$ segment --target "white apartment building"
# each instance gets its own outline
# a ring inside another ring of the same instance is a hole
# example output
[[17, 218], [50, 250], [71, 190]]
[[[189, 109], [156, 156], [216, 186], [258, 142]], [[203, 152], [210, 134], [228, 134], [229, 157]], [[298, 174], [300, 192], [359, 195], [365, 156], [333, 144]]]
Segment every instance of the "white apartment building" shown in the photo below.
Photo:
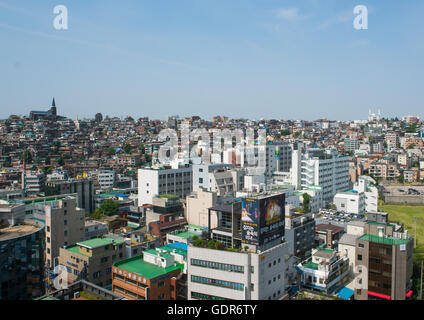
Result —
[[219, 250], [195, 247], [189, 244], [187, 256], [188, 268], [188, 292], [187, 296], [188, 300], [210, 300], [214, 299], [235, 300], [277, 300], [281, 298], [285, 295], [287, 285], [288, 259], [289, 259], [287, 242], [285, 242], [260, 253], [244, 252], [232, 252], [225, 250]]
[[193, 173], [191, 167], [183, 167], [175, 169], [160, 167], [146, 167], [138, 170], [138, 206], [142, 206], [145, 204], [152, 204], [153, 197], [168, 194], [180, 196], [180, 198], [184, 198], [192, 192], [193, 184]]
[[114, 187], [115, 183], [115, 178], [116, 174], [115, 171], [111, 170], [106, 170], [98, 172], [97, 176], [99, 185], [101, 189], [106, 190], [112, 189]]
[[193, 170], [193, 191], [197, 191], [202, 188], [208, 191], [217, 192], [218, 196], [232, 196], [236, 192], [242, 189], [244, 185], [243, 177], [244, 177], [243, 171], [235, 168], [233, 164], [195, 164], [192, 166]]
[[350, 176], [349, 175], [349, 158], [344, 156], [340, 156], [336, 150], [309, 149], [304, 153], [298, 150], [293, 151], [292, 169], [291, 173], [292, 183], [297, 189], [304, 189], [313, 186], [321, 186], [323, 194], [324, 205], [330, 203], [337, 192], [349, 189]]
[[360, 193], [364, 193], [365, 197], [365, 211], [368, 212], [377, 212], [378, 210], [378, 190], [376, 186], [375, 185], [376, 181], [372, 178], [368, 176], [361, 176], [358, 178], [358, 182], [354, 185], [353, 190], [357, 191]]
[[26, 172], [24, 176], [24, 190], [29, 194], [36, 194], [41, 192], [43, 185], [45, 181], [45, 176], [43, 173], [39, 172]]

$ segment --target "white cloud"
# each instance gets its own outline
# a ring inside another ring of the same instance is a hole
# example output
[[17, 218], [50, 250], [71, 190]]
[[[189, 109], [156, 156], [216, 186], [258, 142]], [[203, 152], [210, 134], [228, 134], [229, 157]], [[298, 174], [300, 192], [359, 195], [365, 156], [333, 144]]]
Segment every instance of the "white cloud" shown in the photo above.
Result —
[[297, 8], [282, 8], [277, 10], [277, 17], [284, 20], [291, 21], [296, 21], [301, 19], [301, 17], [299, 14], [299, 9]]
[[354, 15], [353, 10], [351, 11], [347, 11], [341, 12], [330, 18], [326, 20], [318, 26], [318, 29], [327, 29], [332, 26], [334, 25], [347, 23], [350, 22], [354, 23], [353, 22]]

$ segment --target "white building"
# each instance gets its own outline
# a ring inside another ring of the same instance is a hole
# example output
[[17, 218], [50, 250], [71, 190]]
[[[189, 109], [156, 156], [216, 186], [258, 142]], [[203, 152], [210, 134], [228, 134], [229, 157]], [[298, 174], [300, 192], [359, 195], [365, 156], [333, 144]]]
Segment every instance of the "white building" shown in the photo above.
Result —
[[188, 300], [217, 299], [240, 300], [277, 300], [281, 298], [285, 295], [287, 283], [286, 279], [287, 275], [288, 264], [287, 243], [282, 243], [267, 250], [260, 253], [244, 252], [232, 252], [225, 250], [219, 250], [195, 247], [191, 244], [188, 248]]
[[293, 155], [291, 176], [292, 178], [292, 184], [296, 186], [296, 189], [304, 189], [313, 186], [321, 186], [323, 194], [324, 205], [330, 203], [333, 199], [334, 195], [338, 192], [347, 190], [349, 187], [350, 176], [349, 175], [349, 158], [338, 154], [337, 150], [329, 149], [325, 150], [317, 149], [308, 149], [304, 154], [299, 150], [294, 150]]
[[306, 262], [298, 264], [297, 268], [300, 274], [301, 280], [301, 285], [306, 287], [323, 291], [327, 293], [333, 293], [342, 286], [349, 279], [349, 266], [347, 257], [340, 257], [335, 250], [319, 248], [312, 251], [312, 258]]
[[368, 176], [361, 176], [358, 178], [358, 182], [354, 185], [353, 190], [357, 191], [360, 193], [364, 193], [365, 197], [365, 211], [368, 212], [377, 212], [378, 210], [378, 190], [376, 186], [375, 185], [376, 181], [372, 178]]
[[192, 166], [193, 170], [193, 191], [196, 191], [202, 188], [208, 191], [217, 192], [218, 196], [229, 196], [242, 189], [244, 184], [243, 177], [244, 177], [243, 173], [240, 169], [236, 169], [233, 164], [196, 164]]
[[334, 196], [334, 203], [336, 206], [338, 211], [355, 214], [357, 215], [361, 214], [361, 215], [365, 213], [365, 194], [354, 190], [350, 191], [338, 193]]
[[113, 188], [115, 184], [115, 178], [116, 174], [115, 171], [111, 170], [104, 170], [96, 173], [97, 178], [100, 188], [104, 190], [108, 190]]
[[192, 167], [183, 167], [176, 169], [170, 169], [163, 167], [152, 167], [150, 168], [138, 169], [138, 205], [141, 206], [145, 204], [151, 204], [154, 196], [170, 194], [179, 196], [180, 198], [184, 198], [192, 192]]

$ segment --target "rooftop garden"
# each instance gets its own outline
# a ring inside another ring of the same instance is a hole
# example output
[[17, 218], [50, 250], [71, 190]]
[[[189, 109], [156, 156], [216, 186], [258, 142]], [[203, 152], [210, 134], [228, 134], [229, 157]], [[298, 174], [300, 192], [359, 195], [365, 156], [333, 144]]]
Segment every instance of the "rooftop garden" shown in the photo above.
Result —
[[207, 239], [204, 235], [200, 237], [195, 235], [192, 239], [192, 245], [196, 247], [202, 248], [206, 248], [210, 249], [227, 251], [234, 252], [245, 253], [249, 252], [249, 248], [248, 246], [235, 248], [225, 246], [222, 242], [211, 239]]

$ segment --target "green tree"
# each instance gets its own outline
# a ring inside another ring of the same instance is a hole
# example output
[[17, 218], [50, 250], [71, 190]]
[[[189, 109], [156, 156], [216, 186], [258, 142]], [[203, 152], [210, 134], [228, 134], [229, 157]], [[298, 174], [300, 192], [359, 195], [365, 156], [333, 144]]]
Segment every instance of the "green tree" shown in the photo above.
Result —
[[119, 204], [118, 202], [111, 199], [107, 199], [103, 201], [98, 209], [100, 209], [99, 210], [103, 216], [111, 216], [117, 213], [117, 212], [119, 208]]
[[125, 153], [128, 154], [130, 154], [132, 149], [131, 145], [127, 143], [126, 143], [123, 148]]
[[145, 154], [145, 146], [143, 145], [141, 145], [140, 144], [139, 149], [141, 153], [141, 154]]
[[283, 130], [281, 132], [281, 136], [287, 136], [291, 134], [290, 130], [288, 129]]
[[115, 148], [111, 147], [108, 149], [108, 152], [111, 157], [112, 156], [116, 154], [116, 152]]
[[404, 176], [402, 175], [401, 174], [398, 178], [398, 182], [403, 184], [404, 182]]
[[98, 207], [93, 214], [92, 213], [91, 218], [96, 219], [96, 220], [101, 219], [101, 218], [103, 215], [100, 209]]
[[311, 197], [309, 194], [305, 193], [303, 195], [303, 209], [305, 212], [309, 212], [309, 209]]

